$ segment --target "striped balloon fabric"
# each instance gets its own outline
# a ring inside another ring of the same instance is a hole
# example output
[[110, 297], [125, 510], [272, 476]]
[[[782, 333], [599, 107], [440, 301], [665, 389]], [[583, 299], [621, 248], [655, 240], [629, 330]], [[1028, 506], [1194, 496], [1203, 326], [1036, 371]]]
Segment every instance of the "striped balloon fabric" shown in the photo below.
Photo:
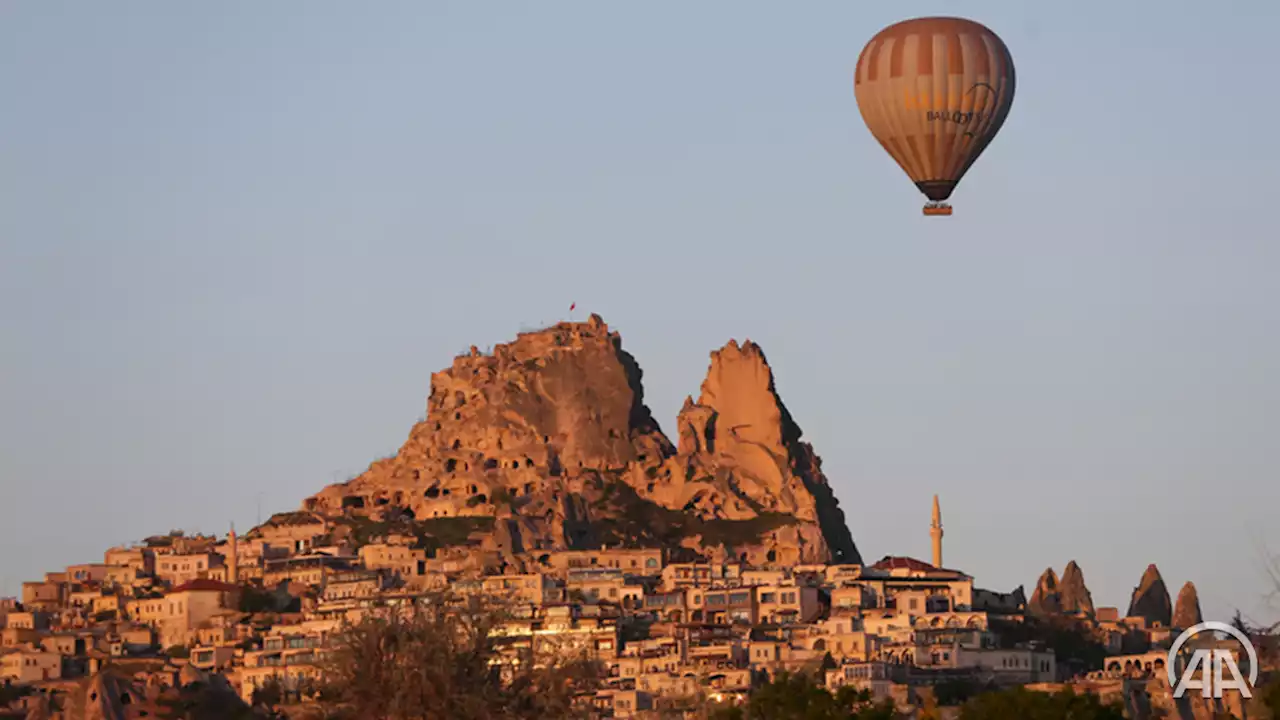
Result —
[[949, 198], [957, 184], [998, 132], [1011, 108], [1015, 85], [1014, 65], [1008, 48], [994, 32], [977, 22], [959, 18], [930, 17], [907, 20], [883, 29], [865, 46], [857, 62], [854, 85], [856, 99], [863, 118], [871, 133], [931, 201], [940, 202]]

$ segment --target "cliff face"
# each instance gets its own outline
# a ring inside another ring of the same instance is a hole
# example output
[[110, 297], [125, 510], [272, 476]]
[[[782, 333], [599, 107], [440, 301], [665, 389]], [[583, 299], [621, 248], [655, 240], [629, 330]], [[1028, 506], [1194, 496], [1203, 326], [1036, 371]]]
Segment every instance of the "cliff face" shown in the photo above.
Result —
[[771, 370], [757, 345], [732, 342], [714, 354], [698, 403], [689, 398], [678, 418], [678, 446], [669, 442], [644, 404], [640, 368], [598, 315], [584, 323], [562, 323], [495, 347], [490, 355], [473, 350], [433, 376], [426, 420], [417, 423], [397, 455], [375, 462], [359, 478], [327, 488], [304, 502], [304, 508], [335, 517], [405, 520], [421, 524], [451, 518], [492, 518], [492, 524], [480, 523], [483, 545], [511, 557], [533, 550], [672, 543], [704, 556], [743, 557], [761, 564], [809, 561], [861, 561], [818, 459], [776, 394]]

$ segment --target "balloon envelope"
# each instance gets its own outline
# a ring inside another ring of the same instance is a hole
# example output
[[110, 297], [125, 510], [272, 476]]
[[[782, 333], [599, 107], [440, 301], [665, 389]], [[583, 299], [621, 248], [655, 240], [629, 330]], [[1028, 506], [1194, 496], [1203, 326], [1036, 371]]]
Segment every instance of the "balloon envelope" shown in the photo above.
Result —
[[1003, 125], [1014, 97], [1015, 77], [1013, 61], [1007, 47], [995, 33], [979, 23], [959, 18], [932, 17], [907, 20], [883, 29], [868, 42], [859, 58], [855, 73], [855, 95], [861, 114], [872, 134], [930, 200], [937, 202], [945, 200]]

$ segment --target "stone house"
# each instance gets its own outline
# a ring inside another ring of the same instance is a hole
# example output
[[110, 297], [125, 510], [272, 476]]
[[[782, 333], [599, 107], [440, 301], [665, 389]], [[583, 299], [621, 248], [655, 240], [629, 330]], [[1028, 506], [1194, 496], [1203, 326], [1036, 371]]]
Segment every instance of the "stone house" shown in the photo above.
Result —
[[90, 563], [70, 566], [66, 568], [66, 574], [70, 583], [101, 585], [105, 580], [109, 570], [109, 565], [101, 563]]
[[45, 631], [50, 627], [51, 614], [47, 612], [36, 610], [19, 612], [11, 612], [7, 617], [6, 629]]
[[793, 623], [809, 623], [821, 615], [825, 609], [819, 589], [812, 587], [800, 587], [789, 585], [774, 585], [754, 587], [758, 603], [758, 621], [772, 624]]
[[27, 647], [10, 651], [0, 658], [0, 679], [17, 684], [27, 684], [61, 679], [62, 675], [63, 656], [59, 653]]
[[155, 552], [149, 548], [129, 548], [117, 547], [107, 550], [104, 554], [104, 565], [113, 568], [131, 568], [145, 575], [154, 575], [154, 568]]
[[22, 605], [27, 608], [52, 609], [62, 605], [66, 596], [66, 588], [65, 583], [46, 581], [44, 582], [23, 582], [22, 587]]
[[595, 551], [561, 551], [544, 554], [544, 563], [562, 574], [574, 569], [603, 568], [618, 570], [631, 575], [656, 576], [661, 574], [663, 567], [662, 549], [602, 549]]
[[21, 628], [9, 626], [0, 632], [0, 647], [10, 648], [17, 647], [38, 642], [42, 632], [29, 628]]
[[672, 589], [690, 587], [726, 587], [742, 585], [742, 565], [738, 563], [674, 563], [662, 568], [662, 589]]
[[285, 548], [289, 554], [297, 554], [308, 553], [320, 545], [331, 528], [329, 522], [316, 513], [301, 511], [274, 514], [266, 521], [245, 535], [250, 542], [257, 541], [274, 548]]
[[207, 578], [211, 568], [222, 565], [222, 556], [209, 552], [187, 554], [169, 554], [159, 556], [156, 561], [156, 576], [171, 586], [177, 586], [202, 578]]
[[177, 644], [188, 644], [200, 626], [238, 606], [240, 587], [205, 579], [198, 579], [176, 587], [161, 597], [140, 600], [130, 605], [129, 611], [135, 620], [152, 626], [159, 632], [161, 645], [165, 647]]
[[[63, 656], [72, 657], [86, 655], [86, 638], [72, 634], [60, 633], [42, 636], [40, 643], [40, 649]], [[92, 647], [91, 643], [87, 646]]]

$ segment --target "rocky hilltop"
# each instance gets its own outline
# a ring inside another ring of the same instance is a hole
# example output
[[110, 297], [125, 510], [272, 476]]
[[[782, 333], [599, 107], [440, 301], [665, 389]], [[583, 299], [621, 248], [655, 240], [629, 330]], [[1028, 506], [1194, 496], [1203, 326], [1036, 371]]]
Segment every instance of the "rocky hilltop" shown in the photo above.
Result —
[[772, 372], [761, 349], [749, 341], [715, 350], [697, 402], [688, 397], [677, 419], [678, 439], [673, 446], [644, 403], [641, 368], [598, 315], [583, 323], [560, 323], [481, 353], [474, 347], [432, 378], [426, 418], [415, 425], [397, 455], [374, 462], [364, 474], [305, 499], [303, 507], [360, 530], [379, 523], [400, 525], [436, 545], [479, 545], [502, 556], [504, 562], [526, 562], [541, 550], [660, 545], [691, 556], [746, 559], [761, 566], [808, 562], [862, 562], [818, 458], [776, 393]]

